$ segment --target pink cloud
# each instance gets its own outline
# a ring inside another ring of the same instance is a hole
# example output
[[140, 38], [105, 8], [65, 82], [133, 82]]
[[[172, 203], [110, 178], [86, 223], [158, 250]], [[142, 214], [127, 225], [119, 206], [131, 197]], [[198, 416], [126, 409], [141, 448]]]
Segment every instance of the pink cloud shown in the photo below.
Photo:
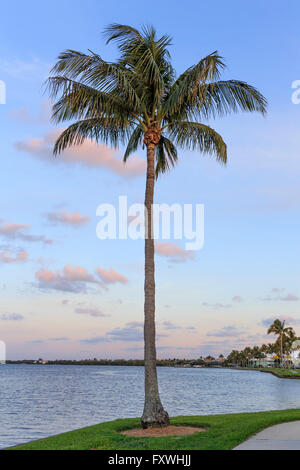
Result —
[[170, 258], [172, 262], [184, 262], [188, 260], [191, 260], [195, 258], [195, 256], [194, 252], [182, 249], [179, 245], [169, 242], [156, 242], [155, 245], [155, 250], [158, 255], [164, 257]]
[[54, 273], [49, 270], [45, 269], [42, 269], [37, 272], [36, 273], [35, 275], [37, 279], [45, 283], [50, 283], [55, 282], [60, 279], [60, 275], [58, 270], [56, 273]]
[[72, 282], [73, 281], [94, 282], [95, 282], [94, 277], [90, 274], [88, 272], [85, 268], [79, 266], [67, 265], [64, 268], [64, 275], [67, 280]]
[[126, 164], [118, 156], [118, 151], [102, 144], [97, 144], [91, 140], [86, 139], [82, 145], [66, 149], [58, 158], [53, 157], [53, 147], [62, 130], [56, 130], [40, 138], [33, 138], [17, 142], [15, 146], [17, 150], [28, 153], [43, 160], [47, 159], [54, 163], [61, 162], [72, 164], [77, 163], [91, 167], [105, 167], [111, 171], [121, 176], [129, 178], [138, 176], [144, 174], [146, 169], [146, 163], [144, 159], [133, 155]]
[[107, 315], [106, 315], [99, 310], [98, 309], [86, 308], [77, 308], [75, 311], [75, 313], [83, 315], [88, 315], [94, 317], [107, 317]]
[[234, 302], [240, 303], [244, 301], [243, 300], [241, 296], [236, 295], [236, 296], [233, 297], [232, 300]]
[[261, 299], [261, 300], [266, 301], [285, 301], [289, 302], [294, 301], [299, 301], [300, 299], [297, 295], [290, 293], [283, 295], [283, 292], [286, 290], [283, 288], [273, 288], [271, 292], [275, 295], [270, 296], [270, 295]]
[[22, 224], [10, 222], [5, 224], [0, 225], [0, 235], [8, 239], [20, 239], [24, 241], [33, 242], [41, 242], [47, 245], [53, 243], [53, 240], [49, 240], [43, 235], [32, 235], [28, 233], [31, 226], [27, 224]]
[[7, 250], [1, 253], [1, 258], [2, 262], [7, 263], [11, 263], [26, 262], [28, 258], [28, 253], [25, 251], [20, 251], [15, 255], [17, 256], [11, 256], [11, 251]]
[[78, 227], [82, 226], [91, 220], [90, 219], [90, 218], [86, 216], [81, 215], [79, 212], [72, 213], [65, 211], [60, 211], [62, 212], [54, 213], [50, 213], [46, 215], [48, 220], [51, 222], [60, 224], [65, 225], [69, 225], [74, 227]]
[[1, 234], [9, 237], [13, 237], [19, 234], [22, 231], [27, 230], [32, 226], [28, 225], [15, 223], [8, 223], [1, 226], [0, 227], [0, 232]]
[[286, 295], [287, 296], [281, 297], [282, 302], [283, 301], [299, 301], [299, 297], [293, 294], [290, 293]]
[[116, 283], [122, 283], [124, 284], [128, 282], [128, 279], [124, 276], [118, 273], [113, 269], [111, 267], [109, 271], [101, 268], [97, 268], [97, 272], [102, 281], [107, 284]]
[[51, 271], [47, 269], [42, 269], [36, 272], [35, 277], [39, 282], [38, 286], [43, 289], [52, 289], [60, 291], [79, 293], [80, 292], [86, 292], [87, 288], [87, 284], [96, 284], [101, 285], [85, 268], [78, 266], [66, 265], [62, 271], [58, 270], [55, 271]]

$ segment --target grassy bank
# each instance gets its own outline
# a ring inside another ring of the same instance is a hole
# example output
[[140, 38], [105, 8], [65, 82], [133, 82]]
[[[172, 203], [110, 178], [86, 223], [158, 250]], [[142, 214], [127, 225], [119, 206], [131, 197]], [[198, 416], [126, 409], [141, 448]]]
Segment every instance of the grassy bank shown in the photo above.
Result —
[[120, 431], [139, 427], [139, 419], [125, 419], [104, 423], [70, 432], [13, 448], [11, 450], [88, 450], [92, 449], [105, 450], [173, 450], [227, 450], [231, 449], [262, 429], [275, 424], [289, 421], [300, 420], [300, 410], [284, 410], [263, 412], [220, 415], [176, 417], [171, 419], [171, 424], [201, 427], [207, 428], [207, 431], [186, 436], [150, 438], [140, 437], [131, 437], [119, 434]]
[[300, 379], [300, 370], [296, 369], [289, 369], [271, 368], [263, 368], [265, 369], [260, 369], [264, 372], [268, 372], [273, 374], [280, 378], [293, 378]]
[[300, 370], [298, 369], [291, 369], [271, 368], [263, 368], [243, 367], [235, 367], [237, 368], [232, 368], [230, 369], [241, 370], [251, 370], [259, 372], [263, 372], [270, 373], [274, 375], [279, 378], [285, 378], [300, 379]]

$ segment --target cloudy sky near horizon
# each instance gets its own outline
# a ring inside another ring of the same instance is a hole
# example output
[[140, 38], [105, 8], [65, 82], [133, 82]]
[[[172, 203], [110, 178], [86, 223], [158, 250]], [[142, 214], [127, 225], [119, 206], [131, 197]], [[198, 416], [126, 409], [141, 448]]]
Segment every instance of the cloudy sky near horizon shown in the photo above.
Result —
[[234, 115], [209, 123], [221, 134], [228, 145], [229, 161], [226, 168], [194, 152], [181, 152], [179, 165], [170, 173], [160, 178], [156, 188], [156, 202], [205, 204], [205, 244], [203, 249], [192, 254], [186, 252], [184, 242], [170, 240], [169, 244], [159, 244], [156, 255], [158, 357], [197, 357], [201, 355], [227, 353], [231, 350], [272, 340], [266, 336], [266, 328], [274, 317], [286, 318], [300, 336], [299, 242], [300, 106], [292, 103], [292, 82], [300, 79], [300, 63], [299, 2], [292, 0], [287, 5], [277, 0], [271, 3], [255, 0], [247, 13], [237, 0], [213, 3], [193, 0], [188, 3], [152, 1], [152, 8], [144, 11], [141, 2], [58, 0], [42, 4], [34, 0], [20, 3], [14, 0], [1, 6], [2, 25], [0, 47], [0, 79], [7, 84], [7, 104], [0, 105], [2, 174], [0, 192], [0, 339], [6, 342], [9, 359], [35, 358], [142, 357], [143, 285], [143, 242], [130, 240], [100, 241], [96, 236], [96, 208], [102, 203], [118, 204], [119, 195], [127, 195], [130, 203], [143, 202], [145, 161], [141, 148], [125, 167], [122, 162], [122, 151], [87, 142], [80, 148], [68, 150], [62, 157], [54, 158], [52, 154], [53, 143], [61, 130], [50, 123], [50, 101], [42, 86], [60, 52], [68, 48], [86, 52], [89, 48], [111, 61], [117, 56], [114, 45], [105, 46], [101, 32], [108, 23], [117, 22], [135, 25], [154, 23], [159, 34], [169, 33], [173, 38], [171, 55], [178, 74], [212, 51], [218, 50], [228, 65], [223, 77], [244, 80], [257, 87], [269, 100], [269, 116]]

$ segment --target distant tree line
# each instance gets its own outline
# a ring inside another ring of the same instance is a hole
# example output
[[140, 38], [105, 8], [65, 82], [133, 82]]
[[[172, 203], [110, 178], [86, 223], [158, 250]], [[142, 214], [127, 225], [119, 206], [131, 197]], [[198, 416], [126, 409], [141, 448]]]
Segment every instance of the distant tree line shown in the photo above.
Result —
[[262, 346], [246, 347], [241, 351], [233, 350], [226, 358], [225, 365], [233, 364], [241, 366], [247, 366], [251, 360], [256, 359], [258, 361], [267, 357], [267, 355], [274, 355], [274, 356], [278, 366], [283, 365], [285, 358], [291, 354], [294, 349], [293, 345], [296, 340], [299, 340], [293, 328], [285, 326], [285, 321], [281, 321], [277, 319], [269, 326], [267, 333], [277, 335], [277, 340], [273, 343], [263, 344]]
[[[269, 326], [267, 333], [277, 335], [277, 340], [273, 343], [263, 344], [262, 346], [246, 347], [242, 351], [232, 350], [226, 359], [221, 353], [217, 359], [210, 355], [203, 357], [201, 356], [197, 359], [180, 359], [176, 358], [160, 359], [157, 360], [157, 366], [168, 367], [200, 366], [205, 367], [237, 365], [243, 367], [248, 366], [251, 360], [255, 359], [259, 361], [267, 357], [267, 355], [273, 355], [278, 358], [274, 360], [279, 366], [283, 364], [285, 358], [294, 350], [293, 345], [295, 341], [300, 339], [296, 334], [292, 327], [286, 327], [285, 322], [277, 319]], [[102, 359], [92, 358], [94, 359], [70, 360], [54, 360], [44, 361], [43, 359], [33, 360], [6, 361], [7, 364], [35, 364], [60, 365], [121, 366], [144, 366], [144, 360], [140, 359], [132, 359], [128, 360], [122, 359]]]

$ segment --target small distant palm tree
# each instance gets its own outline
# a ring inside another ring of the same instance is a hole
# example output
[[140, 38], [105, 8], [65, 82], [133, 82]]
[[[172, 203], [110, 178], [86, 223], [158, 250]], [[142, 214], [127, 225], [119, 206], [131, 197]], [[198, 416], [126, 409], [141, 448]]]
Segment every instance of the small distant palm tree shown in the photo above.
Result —
[[127, 144], [124, 156], [124, 163], [141, 145], [147, 149], [146, 193], [145, 198], [146, 214], [145, 247], [145, 329], [145, 404], [142, 420], [142, 427], [167, 425], [169, 421], [168, 413], [163, 408], [159, 395], [156, 366], [155, 325], [155, 295], [154, 250], [152, 210], [155, 180], [158, 176], [174, 166], [178, 159], [177, 147], [183, 150], [194, 150], [214, 155], [219, 162], [227, 164], [227, 147], [221, 136], [217, 132], [202, 121], [240, 111], [266, 113], [266, 100], [258, 90], [243, 81], [232, 80], [224, 81], [219, 79], [225, 64], [217, 52], [213, 52], [188, 69], [176, 78], [168, 49], [172, 39], [165, 35], [157, 39], [154, 27], [145, 27], [140, 31], [128, 25], [114, 24], [107, 27], [105, 31], [107, 42], [116, 41], [120, 54], [119, 60], [107, 63], [99, 54], [92, 52], [86, 54], [72, 50], [61, 53], [49, 80], [52, 98], [60, 97], [53, 107], [53, 120], [58, 123], [71, 120], [77, 121], [62, 132], [55, 145], [54, 152], [58, 154], [73, 145], [80, 145], [87, 138], [117, 147], [121, 144]]
[[278, 337], [280, 345], [280, 362], [282, 366], [283, 360], [283, 340], [284, 336], [289, 336], [293, 334], [293, 328], [289, 327], [285, 327], [285, 320], [281, 321], [277, 318], [269, 328], [267, 332], [269, 334], [274, 333], [272, 334], [278, 335]]

